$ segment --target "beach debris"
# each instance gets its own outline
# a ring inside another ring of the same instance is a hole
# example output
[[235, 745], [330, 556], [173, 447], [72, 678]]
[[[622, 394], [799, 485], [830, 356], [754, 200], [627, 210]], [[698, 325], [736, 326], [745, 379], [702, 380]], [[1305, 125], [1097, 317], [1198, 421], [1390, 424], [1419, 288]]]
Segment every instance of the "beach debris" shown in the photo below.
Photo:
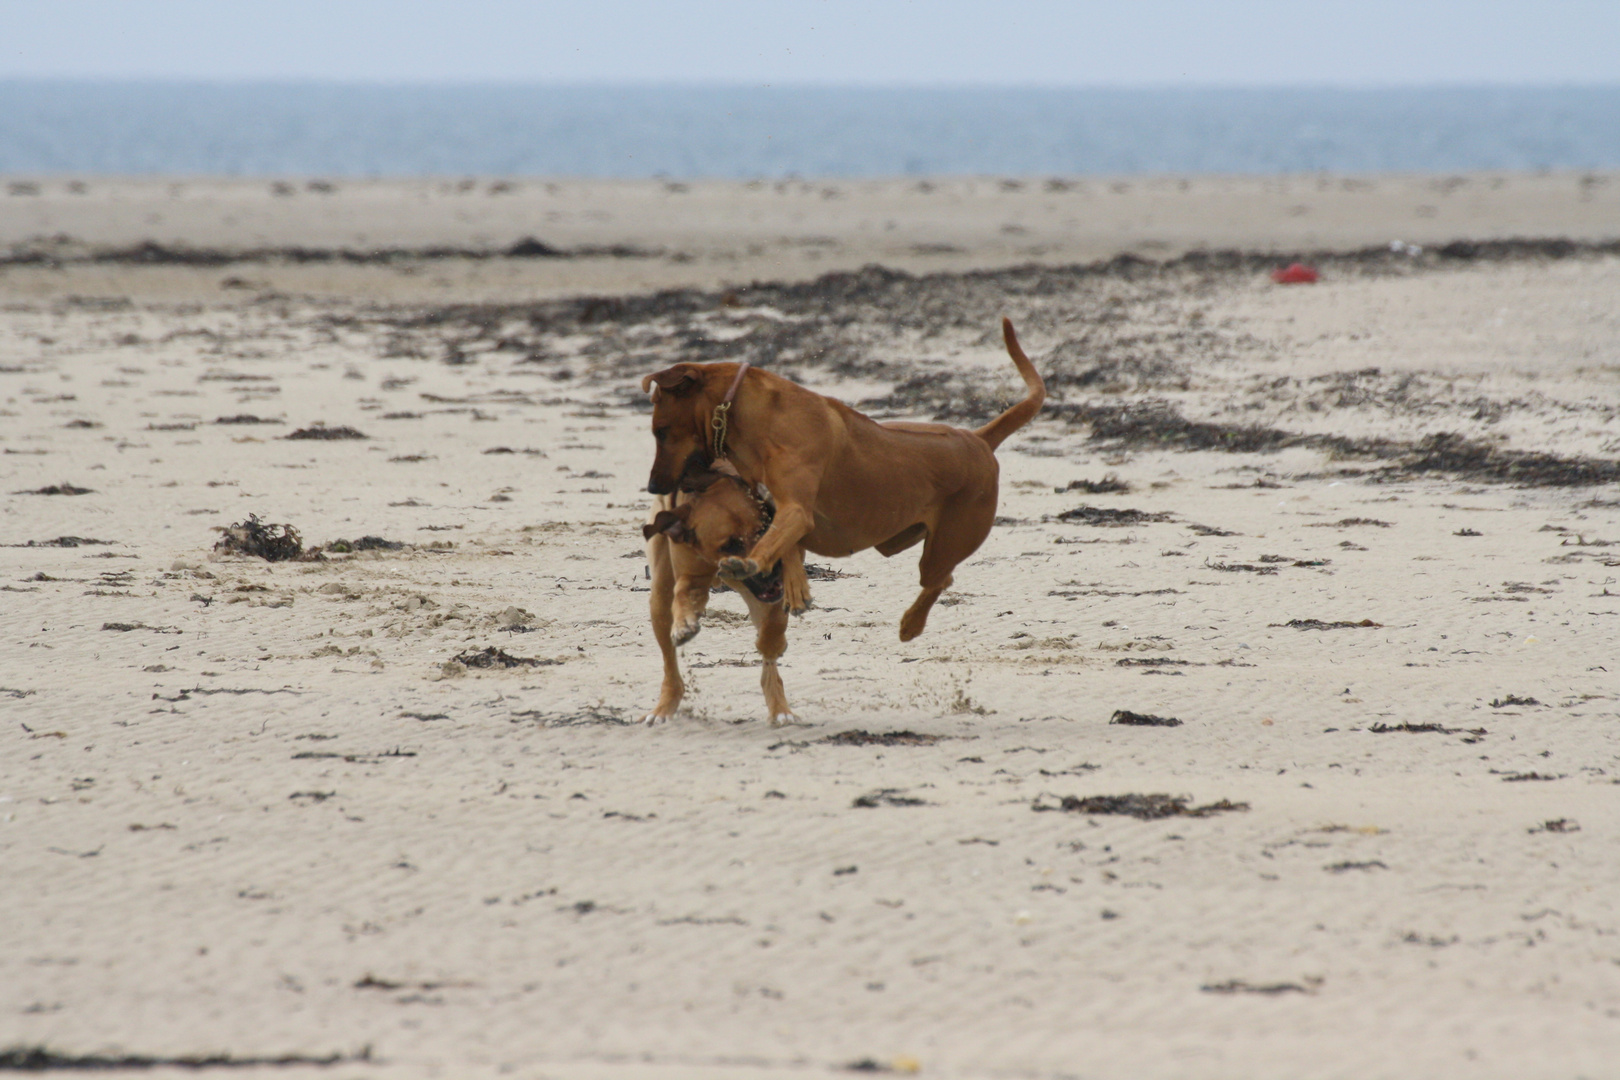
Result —
[[1333, 522], [1311, 523], [1304, 527], [1341, 528], [1363, 526], [1369, 526], [1383, 528], [1390, 528], [1392, 523], [1376, 519], [1361, 517], [1347, 517]]
[[1129, 710], [1122, 709], [1114, 711], [1108, 723], [1115, 725], [1170, 727], [1181, 726], [1183, 722], [1178, 718], [1139, 713]]
[[1096, 527], [1123, 527], [1147, 523], [1160, 523], [1172, 521], [1174, 516], [1168, 512], [1151, 512], [1134, 509], [1102, 508], [1083, 504], [1075, 508], [1062, 512], [1056, 516], [1055, 520]]
[[1100, 482], [1086, 479], [1077, 479], [1070, 482], [1067, 486], [1054, 488], [1055, 492], [1061, 494], [1077, 490], [1089, 494], [1127, 493], [1132, 490], [1129, 484], [1113, 473], [1108, 473]]
[[1275, 996], [1287, 993], [1313, 993], [1323, 980], [1319, 979], [1304, 979], [1304, 984], [1287, 982], [1257, 984], [1235, 979], [1213, 984], [1205, 984], [1200, 987], [1201, 992], [1221, 994], [1235, 994], [1242, 993]]
[[11, 492], [11, 494], [21, 495], [72, 496], [94, 493], [92, 489], [78, 487], [69, 483], [51, 485], [35, 489], [23, 490]]
[[881, 806], [908, 807], [929, 805], [925, 800], [905, 795], [902, 789], [881, 789], [858, 797], [852, 803], [852, 808], [876, 808]]
[[505, 249], [504, 255], [509, 258], [566, 258], [568, 253], [543, 242], [532, 236], [524, 236]]
[[1320, 274], [1318, 270], [1306, 264], [1295, 262], [1284, 268], [1274, 270], [1270, 275], [1273, 282], [1280, 285], [1297, 284], [1314, 284], [1320, 280]]
[[373, 1061], [369, 1044], [357, 1054], [347, 1055], [336, 1053], [320, 1056], [297, 1054], [240, 1057], [229, 1054], [186, 1055], [165, 1057], [129, 1054], [110, 1055], [61, 1053], [42, 1046], [17, 1046], [0, 1050], [0, 1072], [95, 1071], [129, 1071], [173, 1068], [191, 1071], [209, 1069], [249, 1069], [267, 1067], [326, 1067], [347, 1063]]
[[477, 983], [464, 980], [441, 980], [416, 982], [406, 981], [397, 981], [378, 977], [368, 971], [363, 977], [352, 984], [353, 989], [370, 989], [388, 991], [407, 989], [430, 992], [443, 989], [466, 988], [477, 987]]
[[1494, 710], [1510, 706], [1539, 706], [1543, 704], [1533, 697], [1521, 697], [1513, 694], [1509, 694], [1493, 700], [1489, 703]]
[[213, 547], [214, 552], [261, 557], [270, 562], [295, 560], [305, 556], [299, 532], [290, 524], [272, 524], [261, 521], [256, 514], [250, 514], [246, 520], [221, 528], [222, 537]]
[[536, 709], [516, 711], [512, 714], [510, 722], [514, 724], [531, 721], [538, 722], [542, 727], [553, 728], [600, 724], [605, 725], [625, 726], [631, 724], [631, 720], [626, 719], [623, 708], [594, 704], [569, 712], [548, 712]]
[[398, 551], [410, 546], [403, 542], [387, 540], [379, 536], [367, 535], [352, 541], [341, 539], [332, 541], [325, 545], [324, 551], [335, 553], [347, 553], [377, 550]]
[[370, 437], [350, 426], [329, 427], [318, 423], [310, 427], [298, 429], [283, 438], [289, 440], [364, 440]]
[[499, 668], [506, 669], [522, 667], [556, 666], [562, 662], [554, 659], [524, 658], [512, 656], [496, 646], [488, 646], [481, 650], [467, 650], [455, 656], [451, 662], [460, 664], [467, 668], [477, 668], [482, 669]]
[[174, 696], [165, 696], [159, 693], [154, 693], [151, 699], [175, 702], [192, 701], [192, 695], [209, 696], [224, 694], [235, 696], [241, 696], [253, 694], [273, 695], [278, 694], [287, 694], [298, 696], [305, 692], [288, 688], [240, 688], [195, 686], [190, 688], [181, 688]]
[[349, 754], [321, 751], [302, 751], [292, 755], [290, 760], [341, 760], [348, 763], [363, 764], [377, 764], [387, 759], [396, 758], [413, 758], [418, 756], [417, 752], [396, 747], [389, 750], [373, 753], [357, 753]]
[[1396, 732], [1417, 734], [1426, 733], [1454, 734], [1464, 732], [1476, 738], [1469, 741], [1475, 741], [1489, 732], [1483, 727], [1471, 729], [1445, 727], [1438, 723], [1429, 722], [1421, 723], [1404, 722], [1393, 725], [1375, 722], [1367, 729], [1370, 733], [1379, 734]]
[[[65, 548], [74, 548], [82, 546], [109, 545], [114, 542], [104, 540], [73, 536], [60, 536], [50, 540], [38, 541], [28, 541], [22, 544], [5, 546], [28, 548], [44, 548], [48, 547]], [[47, 580], [40, 577], [38, 580]]]
[[1388, 869], [1387, 865], [1378, 860], [1368, 860], [1366, 861], [1346, 861], [1330, 864], [1322, 868], [1327, 872], [1337, 874], [1357, 870], [1363, 870]]
[[937, 743], [943, 736], [917, 733], [907, 730], [874, 733], [856, 729], [827, 736], [816, 741], [823, 744], [847, 746], [928, 746]]
[[1063, 796], [1054, 804], [1051, 796], [1043, 794], [1033, 801], [1032, 809], [1038, 812], [1057, 811], [1101, 815], [1121, 815], [1134, 817], [1140, 820], [1155, 820], [1171, 817], [1206, 817], [1221, 812], [1250, 810], [1250, 804], [1225, 799], [1201, 806], [1190, 806], [1191, 796], [1173, 796], [1165, 794], [1134, 794], [1089, 797]]
[[1528, 829], [1529, 834], [1546, 833], [1572, 833], [1581, 831], [1579, 824], [1572, 819], [1566, 818], [1561, 818], [1544, 821], [1541, 825]]
[[869, 1057], [859, 1059], [841, 1066], [842, 1071], [873, 1074], [895, 1074], [914, 1075], [920, 1073], [922, 1068], [920, 1060], [910, 1055], [900, 1055], [885, 1062]]
[[1281, 624], [1267, 624], [1271, 627], [1285, 627], [1303, 630], [1327, 630], [1351, 628], [1381, 628], [1383, 625], [1368, 619], [1357, 621], [1338, 621], [1328, 622], [1313, 618], [1311, 619], [1293, 619]]
[[[1322, 449], [1340, 457], [1365, 457], [1392, 462], [1371, 471], [1369, 475], [1394, 477], [1441, 473], [1483, 481], [1515, 483], [1530, 486], [1577, 486], [1613, 483], [1620, 479], [1620, 461], [1583, 457], [1565, 457], [1541, 451], [1509, 449], [1449, 432], [1432, 433], [1413, 443], [1382, 437], [1357, 438], [1325, 433], [1310, 434], [1252, 425], [1237, 425], [1187, 419], [1166, 402], [1150, 400], [1111, 404], [1081, 402], [1047, 406], [1047, 411], [1071, 423], [1090, 426], [1090, 441], [1125, 446], [1141, 445], [1252, 454], [1287, 447]], [[1349, 524], [1372, 524], [1369, 520], [1347, 519]]]

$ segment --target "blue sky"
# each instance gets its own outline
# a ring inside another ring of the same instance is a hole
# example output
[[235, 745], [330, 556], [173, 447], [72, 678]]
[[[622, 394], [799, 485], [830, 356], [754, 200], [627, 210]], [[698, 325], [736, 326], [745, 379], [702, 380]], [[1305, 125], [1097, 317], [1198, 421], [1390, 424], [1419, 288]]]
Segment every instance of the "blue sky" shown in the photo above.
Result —
[[948, 0], [581, 0], [560, 3], [495, 0], [0, 0], [0, 78], [312, 79], [369, 82], [659, 82], [761, 84], [1124, 86], [1232, 85], [1620, 84], [1620, 0], [1108, 0], [1002, 0], [996, 4]]

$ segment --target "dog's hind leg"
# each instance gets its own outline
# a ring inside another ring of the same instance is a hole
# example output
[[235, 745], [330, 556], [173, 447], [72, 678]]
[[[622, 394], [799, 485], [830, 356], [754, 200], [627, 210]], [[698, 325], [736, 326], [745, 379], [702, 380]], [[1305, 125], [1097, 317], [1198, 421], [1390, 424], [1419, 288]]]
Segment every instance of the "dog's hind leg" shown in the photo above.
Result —
[[766, 701], [770, 725], [777, 726], [799, 722], [789, 705], [777, 664], [778, 659], [785, 651], [788, 613], [782, 602], [767, 604], [758, 600], [745, 589], [741, 593], [748, 606], [752, 620], [757, 630], [756, 647], [762, 660], [761, 685]]
[[900, 641], [905, 642], [914, 639], [923, 632], [931, 608], [954, 580], [947, 570], [943, 575], [931, 574], [926, 566], [927, 556], [925, 551], [924, 562], [925, 566], [921, 575], [923, 589], [917, 598], [904, 614], [900, 623]]
[[972, 508], [966, 513], [955, 512], [950, 508], [942, 513], [929, 532], [919, 564], [919, 573], [922, 591], [900, 620], [900, 641], [911, 641], [923, 632], [931, 608], [953, 581], [952, 572], [956, 566], [974, 552], [987, 536], [994, 518], [995, 501], [993, 488], [986, 512], [981, 508]]
[[671, 540], [661, 535], [654, 535], [647, 544], [651, 583], [649, 605], [652, 628], [663, 658], [663, 681], [658, 702], [654, 709], [643, 717], [643, 722], [650, 725], [665, 723], [673, 717], [685, 693], [672, 633], [675, 575], [670, 556]]

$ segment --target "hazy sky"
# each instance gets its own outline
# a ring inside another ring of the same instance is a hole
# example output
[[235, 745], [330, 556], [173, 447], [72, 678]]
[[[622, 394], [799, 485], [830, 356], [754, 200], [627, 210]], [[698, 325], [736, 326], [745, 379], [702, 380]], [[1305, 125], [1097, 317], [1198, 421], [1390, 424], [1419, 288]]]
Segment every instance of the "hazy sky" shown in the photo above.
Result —
[[1620, 0], [999, 0], [566, 0], [0, 0], [0, 78], [320, 79], [371, 82], [487, 81], [1075, 85], [1403, 85], [1448, 83], [1620, 83]]

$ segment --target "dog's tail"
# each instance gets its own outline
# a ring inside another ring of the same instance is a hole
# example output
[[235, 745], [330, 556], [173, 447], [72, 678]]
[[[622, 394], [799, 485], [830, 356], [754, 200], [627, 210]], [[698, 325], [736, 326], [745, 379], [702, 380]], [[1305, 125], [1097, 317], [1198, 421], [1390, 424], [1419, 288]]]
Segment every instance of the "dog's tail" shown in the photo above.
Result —
[[1005, 439], [1032, 419], [1043, 406], [1046, 396], [1044, 381], [1021, 348], [1010, 319], [1003, 318], [1002, 327], [1006, 348], [1018, 371], [1029, 389], [1028, 396], [976, 431], [977, 435], [986, 441], [992, 449], [997, 448]]

